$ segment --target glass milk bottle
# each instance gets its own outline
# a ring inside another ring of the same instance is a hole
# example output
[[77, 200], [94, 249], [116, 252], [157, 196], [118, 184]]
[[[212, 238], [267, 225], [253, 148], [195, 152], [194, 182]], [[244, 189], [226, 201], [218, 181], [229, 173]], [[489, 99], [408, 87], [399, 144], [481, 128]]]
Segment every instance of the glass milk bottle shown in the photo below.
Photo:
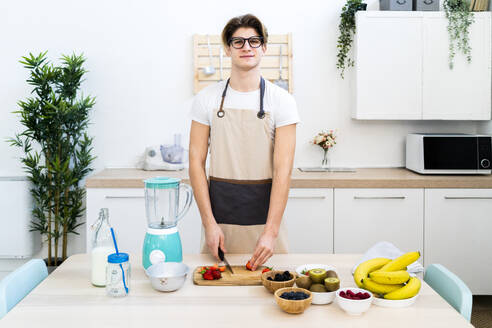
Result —
[[91, 226], [92, 234], [91, 268], [91, 282], [94, 286], [103, 287], [106, 285], [106, 275], [107, 259], [109, 254], [114, 253], [114, 249], [110, 227], [108, 213], [108, 209], [103, 207], [100, 211], [98, 220]]

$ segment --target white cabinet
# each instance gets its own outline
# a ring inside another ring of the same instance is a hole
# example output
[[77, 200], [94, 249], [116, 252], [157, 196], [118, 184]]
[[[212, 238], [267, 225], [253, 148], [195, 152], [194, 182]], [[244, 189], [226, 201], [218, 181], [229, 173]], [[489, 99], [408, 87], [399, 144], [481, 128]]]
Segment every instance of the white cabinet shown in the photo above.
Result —
[[[100, 208], [109, 208], [109, 220], [117, 235], [119, 249], [122, 251], [140, 255], [142, 250], [143, 241], [145, 236], [147, 225], [145, 211], [144, 188], [87, 188], [87, 221], [86, 225], [87, 233], [87, 252], [92, 248], [91, 239], [92, 235], [90, 227], [97, 219]], [[195, 202], [193, 202], [188, 212], [178, 224], [178, 227], [183, 247], [183, 253], [199, 253], [199, 248], [201, 232], [201, 222], [197, 207]]]
[[402, 251], [423, 251], [423, 189], [335, 189], [334, 194], [334, 253], [363, 253], [379, 241], [388, 241], [392, 243]]
[[448, 21], [443, 12], [407, 12], [385, 11], [368, 11], [356, 13], [357, 33], [354, 40], [356, 67], [356, 105], [352, 114], [353, 118], [362, 119], [417, 119], [472, 120], [490, 120], [491, 113], [491, 16], [489, 12], [475, 13], [475, 22], [470, 28], [470, 41], [472, 61], [469, 65], [458, 50], [453, 71], [449, 69], [449, 40], [447, 28]]
[[425, 16], [424, 25], [423, 80], [423, 119], [486, 120], [490, 120], [491, 104], [491, 52], [491, 28], [490, 13], [475, 13], [475, 23], [470, 26], [470, 44], [472, 51], [472, 59], [470, 64], [457, 48], [454, 63], [454, 67], [451, 71], [448, 65], [449, 51], [448, 42], [447, 19], [443, 18], [441, 13], [430, 13]]
[[324, 189], [291, 189], [283, 219], [288, 234], [289, 248], [289, 253], [333, 253], [333, 189], [322, 188]]
[[492, 240], [491, 236], [492, 230], [492, 189], [425, 189], [425, 265], [440, 263], [460, 277], [468, 286], [474, 294], [492, 294], [492, 283], [491, 279], [492, 265]]
[[356, 87], [356, 107], [352, 117], [360, 119], [421, 119], [421, 108], [422, 90], [419, 86], [422, 80], [422, 70], [417, 68], [422, 67], [422, 23], [420, 15], [411, 15], [394, 12], [390, 17], [380, 12], [372, 12], [362, 13], [358, 12], [357, 17], [357, 33], [355, 37]]

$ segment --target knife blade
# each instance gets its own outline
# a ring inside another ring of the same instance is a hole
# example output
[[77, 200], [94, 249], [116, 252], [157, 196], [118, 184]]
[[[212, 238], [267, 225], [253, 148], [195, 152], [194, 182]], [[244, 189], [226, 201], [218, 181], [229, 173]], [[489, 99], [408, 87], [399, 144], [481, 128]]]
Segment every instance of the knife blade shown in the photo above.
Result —
[[229, 263], [225, 257], [223, 252], [219, 245], [218, 250], [218, 254], [221, 261], [225, 262], [227, 269], [229, 269], [232, 274], [234, 274], [234, 270], [233, 272], [232, 268]]

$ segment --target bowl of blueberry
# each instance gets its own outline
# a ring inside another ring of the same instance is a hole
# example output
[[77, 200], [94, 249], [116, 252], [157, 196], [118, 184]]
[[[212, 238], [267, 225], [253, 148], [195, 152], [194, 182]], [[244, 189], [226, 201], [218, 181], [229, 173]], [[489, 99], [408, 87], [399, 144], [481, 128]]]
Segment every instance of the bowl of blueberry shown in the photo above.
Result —
[[262, 283], [264, 287], [272, 293], [281, 288], [290, 287], [294, 285], [296, 277], [296, 273], [287, 271], [271, 270], [273, 271], [264, 272], [261, 277]]
[[274, 294], [277, 303], [281, 309], [288, 313], [295, 314], [302, 313], [306, 308], [310, 306], [312, 300], [312, 296], [311, 292], [305, 289], [296, 287], [285, 287], [277, 290]]
[[366, 290], [353, 287], [343, 288], [339, 289], [336, 293], [336, 299], [339, 306], [342, 309], [346, 312], [351, 315], [359, 315], [367, 311], [370, 307], [373, 300], [373, 296], [372, 293]]

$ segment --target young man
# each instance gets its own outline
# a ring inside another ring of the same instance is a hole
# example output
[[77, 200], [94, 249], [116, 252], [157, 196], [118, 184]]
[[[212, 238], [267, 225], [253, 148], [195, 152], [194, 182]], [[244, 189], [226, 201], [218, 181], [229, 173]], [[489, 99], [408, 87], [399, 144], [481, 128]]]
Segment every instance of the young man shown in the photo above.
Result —
[[[189, 152], [189, 174], [204, 229], [205, 244], [202, 242], [202, 252], [208, 251], [218, 259], [218, 246], [225, 252], [236, 253], [253, 253], [250, 261], [253, 270], [267, 261], [274, 253], [287, 253], [286, 235], [281, 222], [288, 197], [296, 140], [296, 125], [299, 121], [295, 100], [288, 92], [262, 78], [260, 72], [260, 62], [267, 49], [268, 34], [260, 19], [248, 14], [230, 19], [222, 33], [222, 40], [226, 54], [231, 58], [231, 78], [206, 88], [195, 97], [193, 105]], [[210, 157], [209, 184], [206, 176], [205, 167], [210, 137]]]

